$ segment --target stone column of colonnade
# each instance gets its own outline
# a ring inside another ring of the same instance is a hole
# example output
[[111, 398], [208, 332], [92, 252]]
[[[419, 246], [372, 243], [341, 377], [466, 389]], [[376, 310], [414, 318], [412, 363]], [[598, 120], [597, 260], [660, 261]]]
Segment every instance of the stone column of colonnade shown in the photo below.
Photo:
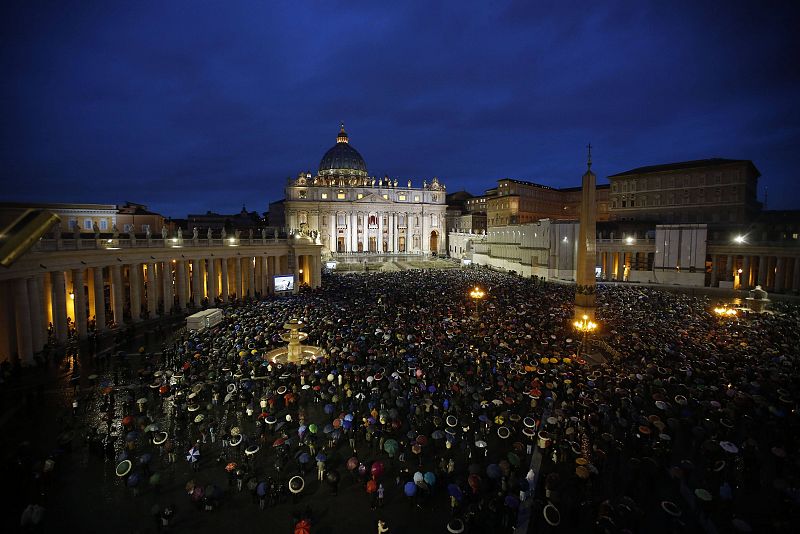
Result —
[[228, 264], [228, 258], [220, 258], [220, 268], [221, 278], [220, 291], [223, 304], [229, 302], [229, 287]]
[[376, 250], [379, 254], [385, 252], [383, 246], [384, 237], [383, 236], [384, 227], [383, 222], [384, 212], [377, 212], [378, 224], [378, 233], [376, 241]]
[[136, 323], [141, 321], [141, 307], [142, 285], [142, 263], [134, 263], [129, 266], [129, 281], [130, 293], [131, 315], [131, 322]]
[[92, 267], [92, 281], [94, 293], [95, 321], [95, 331], [98, 333], [102, 333], [107, 329], [106, 322], [105, 305], [104, 288], [105, 284], [104, 279], [103, 267]]
[[358, 217], [357, 213], [353, 212], [350, 214], [351, 224], [350, 232], [351, 240], [351, 245], [350, 252], [358, 252]]
[[611, 275], [609, 271], [610, 257], [610, 253], [607, 251], [603, 253], [603, 265], [602, 269], [603, 279], [607, 280], [611, 280]]
[[33, 344], [31, 330], [29, 327], [30, 317], [30, 303], [28, 295], [28, 286], [26, 278], [20, 278], [13, 281], [14, 314], [15, 320], [17, 344], [17, 352], [21, 364], [26, 365], [33, 363]]
[[31, 336], [32, 352], [37, 353], [41, 351], [46, 342], [46, 336], [43, 336], [42, 327], [43, 318], [41, 300], [39, 289], [37, 283], [37, 277], [32, 277], [27, 279], [27, 293], [29, 301], [30, 326]]
[[50, 290], [48, 286], [49, 278], [44, 272], [33, 276], [36, 285], [37, 297], [37, 301], [38, 305], [36, 311], [39, 315], [40, 319], [38, 323], [39, 325], [41, 345], [38, 348], [34, 347], [36, 351], [41, 351], [49, 341], [48, 317], [51, 307]]
[[779, 292], [783, 290], [785, 281], [786, 269], [786, 257], [778, 257], [776, 261], [775, 276], [775, 280], [773, 285], [774, 291]]
[[180, 311], [185, 311], [187, 307], [187, 291], [186, 266], [184, 260], [177, 260], [175, 264], [176, 281], [178, 301], [178, 307]]
[[121, 327], [124, 326], [123, 310], [123, 297], [122, 278], [120, 265], [116, 264], [110, 266], [111, 278], [112, 300], [112, 306], [114, 321], [117, 327]]
[[66, 306], [66, 292], [65, 273], [61, 271], [51, 272], [51, 284], [53, 295], [54, 308], [53, 311], [53, 321], [56, 339], [60, 343], [66, 343], [68, 339], [67, 317]]
[[759, 257], [759, 263], [757, 277], [757, 284], [765, 288], [767, 283], [767, 257], [763, 255]]
[[157, 315], [158, 299], [158, 287], [159, 287], [156, 276], [155, 263], [149, 261], [146, 265], [147, 276], [146, 289], [147, 310], [150, 319], [154, 319]]
[[742, 272], [739, 278], [740, 284], [740, 288], [744, 289], [748, 289], [750, 286], [750, 256], [744, 255], [742, 258]]
[[86, 309], [87, 305], [86, 296], [84, 289], [84, 273], [82, 268], [72, 270], [72, 274], [74, 298], [74, 312], [76, 333], [79, 339], [85, 339], [87, 336], [87, 314]]
[[793, 260], [792, 286], [791, 287], [793, 291], [800, 291], [800, 257], [795, 257]]
[[255, 296], [255, 264], [254, 257], [249, 256], [244, 260], [246, 261], [248, 277], [248, 285], [247, 296], [251, 297], [251, 298]]
[[160, 278], [162, 290], [161, 295], [163, 303], [163, 311], [164, 315], [169, 315], [171, 312], [174, 305], [173, 279], [171, 262], [167, 260], [167, 261], [160, 262], [160, 268], [161, 274]]
[[212, 308], [219, 293], [217, 288], [216, 259], [213, 257], [208, 258], [207, 273], [206, 284], [207, 282], [207, 293], [209, 301], [209, 304]]
[[201, 308], [202, 300], [201, 277], [200, 260], [196, 258], [191, 260], [191, 275], [192, 301], [195, 308]]
[[243, 277], [242, 274], [242, 265], [239, 257], [235, 257], [233, 262], [234, 264], [234, 274], [235, 284], [234, 293], [239, 300], [243, 297], [242, 288]]

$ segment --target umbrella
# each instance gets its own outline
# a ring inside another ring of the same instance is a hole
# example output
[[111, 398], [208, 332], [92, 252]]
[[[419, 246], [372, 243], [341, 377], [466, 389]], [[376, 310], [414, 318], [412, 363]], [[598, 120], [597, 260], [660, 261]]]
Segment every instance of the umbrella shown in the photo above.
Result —
[[266, 482], [262, 481], [263, 482], [259, 482], [256, 488], [256, 492], [258, 496], [263, 497], [266, 495], [268, 489], [267, 484]]
[[502, 472], [500, 468], [497, 464], [489, 464], [486, 469], [487, 476], [490, 478], [495, 480], [500, 478], [502, 476]]
[[328, 483], [332, 484], [336, 484], [339, 480], [339, 475], [338, 471], [334, 470], [331, 470], [326, 473], [326, 479]]
[[520, 463], [520, 459], [518, 455], [517, 454], [513, 452], [508, 452], [507, 456], [509, 463], [515, 467], [519, 467]]
[[140, 477], [138, 473], [133, 473], [128, 477], [127, 482], [127, 486], [129, 487], [133, 487], [137, 486], [140, 480]]
[[475, 442], [476, 447], [480, 448], [484, 448], [488, 445], [487, 444], [486, 442], [482, 440], [479, 440]]
[[160, 484], [161, 473], [154, 473], [150, 476], [149, 480], [149, 484], [153, 486], [156, 486]]
[[727, 441], [722, 441], [718, 444], [722, 449], [729, 453], [734, 454], [738, 453], [739, 450], [737, 446], [731, 442]]
[[157, 423], [152, 423], [148, 425], [147, 425], [144, 430], [146, 432], [155, 432], [159, 431], [160, 427]]
[[298, 458], [298, 462], [302, 464], [305, 464], [310, 462], [311, 458], [309, 454], [305, 452], [304, 452], [300, 454]]
[[134, 420], [132, 416], [128, 415], [124, 417], [123, 416], [122, 423], [125, 426], [129, 426], [133, 424]]
[[367, 482], [366, 487], [366, 492], [369, 494], [373, 493], [377, 491], [377, 482], [373, 479], [372, 479]]
[[299, 494], [303, 490], [304, 486], [304, 481], [302, 477], [298, 476], [293, 476], [289, 481], [289, 490], [294, 494]]
[[384, 472], [384, 466], [382, 462], [380, 461], [374, 461], [371, 467], [371, 475], [375, 478], [379, 478]]
[[473, 491], [476, 492], [480, 486], [480, 477], [476, 474], [471, 474], [468, 478], [468, 484]]
[[349, 458], [346, 464], [347, 469], [351, 471], [352, 471], [358, 467], [359, 463], [357, 458], [356, 457], [353, 457]]
[[387, 439], [384, 443], [384, 451], [392, 458], [399, 448], [399, 443], [394, 439]]
[[149, 463], [151, 459], [151, 455], [148, 453], [147, 453], [140, 455], [138, 458], [138, 463], [142, 465], [148, 464]]
[[404, 491], [405, 495], [409, 497], [413, 497], [416, 494], [417, 490], [417, 485], [412, 481], [408, 481], [404, 486]]
[[137, 404], [146, 404], [148, 401], [148, 399], [143, 397], [140, 398], [136, 400]]
[[329, 415], [333, 413], [334, 411], [334, 406], [331, 404], [326, 404], [324, 407], [324, 413]]
[[424, 481], [424, 477], [423, 473], [418, 471], [413, 476], [413, 481], [417, 484]]
[[191, 463], [195, 463], [195, 462], [199, 461], [200, 453], [200, 452], [197, 448], [193, 447], [189, 450], [189, 451], [186, 457], [186, 460]]
[[431, 437], [436, 440], [439, 440], [444, 438], [445, 436], [444, 432], [440, 430], [436, 430], [432, 433]]
[[169, 433], [161, 431], [163, 432], [157, 432], [152, 439], [153, 444], [157, 445], [161, 445], [165, 443], [168, 438], [168, 434]]
[[281, 436], [274, 441], [272, 446], [275, 447], [277, 447], [282, 445], [286, 442], [287, 438], [285, 436]]
[[329, 423], [330, 424], [326, 424], [323, 430], [324, 433], [326, 434], [330, 434], [334, 430], [333, 426]]
[[318, 431], [318, 426], [315, 424], [313, 423], [308, 426], [308, 431], [312, 433], [312, 434], [316, 434]]
[[448, 494], [453, 497], [459, 502], [463, 498], [463, 494], [459, 486], [452, 483], [448, 485]]
[[226, 465], [225, 469], [227, 472], [231, 472], [235, 470], [237, 468], [237, 464], [235, 462], [231, 462]]
[[131, 431], [126, 434], [126, 441], [131, 442], [136, 441], [138, 438], [139, 434], [135, 431]]
[[203, 414], [199, 414], [194, 418], [194, 422], [197, 423], [199, 423], [203, 421], [204, 420], [204, 416]]
[[326, 455], [324, 453], [320, 452], [315, 456], [316, 461], [321, 462], [325, 462], [327, 459]]
[[433, 472], [427, 471], [424, 476], [424, 480], [427, 484], [431, 486], [435, 485], [436, 480], [436, 476]]
[[129, 459], [125, 459], [118, 464], [116, 468], [116, 475], [122, 477], [128, 474], [132, 467], [132, 463]]

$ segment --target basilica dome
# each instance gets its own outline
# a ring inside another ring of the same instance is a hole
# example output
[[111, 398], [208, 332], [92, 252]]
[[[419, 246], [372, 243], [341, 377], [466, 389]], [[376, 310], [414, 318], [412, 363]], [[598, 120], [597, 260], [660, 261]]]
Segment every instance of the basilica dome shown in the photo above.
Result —
[[339, 134], [337, 136], [337, 143], [324, 154], [319, 166], [319, 174], [337, 174], [367, 176], [367, 168], [364, 159], [350, 144], [342, 123]]

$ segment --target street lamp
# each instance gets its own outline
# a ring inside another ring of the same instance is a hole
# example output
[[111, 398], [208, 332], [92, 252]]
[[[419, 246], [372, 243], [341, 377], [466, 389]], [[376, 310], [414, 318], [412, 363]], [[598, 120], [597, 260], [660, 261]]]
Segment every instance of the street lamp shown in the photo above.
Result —
[[726, 304], [723, 304], [718, 306], [713, 309], [714, 312], [718, 317], [723, 318], [729, 317], [729, 318], [737, 316], [737, 309], [728, 307]]
[[479, 319], [479, 306], [480, 300], [484, 298], [485, 292], [477, 286], [472, 290], [470, 291], [469, 296], [474, 300], [475, 304], [475, 308], [474, 317], [476, 320]]
[[589, 316], [584, 314], [580, 320], [576, 320], [573, 324], [578, 331], [582, 333], [582, 340], [576, 355], [578, 357], [580, 357], [581, 352], [585, 347], [587, 335], [596, 330], [598, 325], [594, 322], [589, 319]]

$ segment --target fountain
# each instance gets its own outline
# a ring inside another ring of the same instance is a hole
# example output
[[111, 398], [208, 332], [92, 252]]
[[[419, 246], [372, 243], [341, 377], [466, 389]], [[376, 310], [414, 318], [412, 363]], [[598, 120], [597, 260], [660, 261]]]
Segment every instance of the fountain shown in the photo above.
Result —
[[768, 293], [762, 289], [761, 285], [757, 285], [754, 290], [749, 291], [750, 296], [745, 299], [747, 306], [751, 311], [759, 313], [765, 312], [771, 301], [768, 298]]
[[265, 359], [273, 363], [282, 363], [280, 364], [292, 363], [301, 365], [306, 362], [313, 359], [326, 356], [324, 352], [321, 348], [314, 346], [301, 344], [307, 339], [308, 334], [300, 331], [303, 326], [303, 322], [297, 319], [290, 319], [283, 327], [288, 333], [281, 334], [281, 338], [289, 344], [286, 347], [275, 349], [269, 352], [265, 355]]

